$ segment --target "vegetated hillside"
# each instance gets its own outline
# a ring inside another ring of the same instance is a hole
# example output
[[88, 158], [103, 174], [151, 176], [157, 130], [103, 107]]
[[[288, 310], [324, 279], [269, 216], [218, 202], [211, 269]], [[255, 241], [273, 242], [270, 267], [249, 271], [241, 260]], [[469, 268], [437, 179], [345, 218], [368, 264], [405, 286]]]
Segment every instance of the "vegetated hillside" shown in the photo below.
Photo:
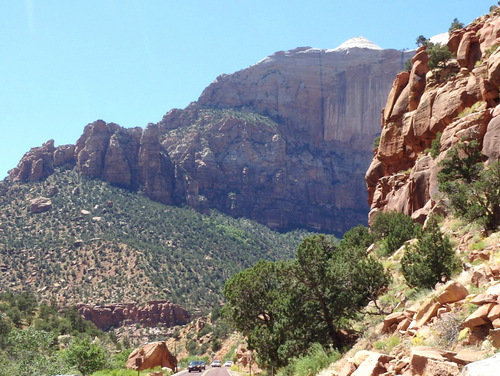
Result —
[[[76, 303], [144, 302], [155, 299], [168, 299], [191, 310], [205, 310], [221, 302], [221, 289], [226, 279], [240, 269], [251, 266], [261, 259], [278, 260], [292, 257], [305, 232], [280, 234], [247, 219], [234, 219], [213, 211], [204, 215], [187, 208], [180, 208], [162, 205], [136, 193], [114, 187], [102, 181], [85, 178], [72, 170], [58, 171], [42, 182], [22, 183], [0, 183], [0, 290], [13, 290], [32, 289], [39, 298], [54, 299], [64, 306]], [[30, 200], [42, 196], [50, 197], [53, 207], [47, 212], [33, 213], [30, 209]]]

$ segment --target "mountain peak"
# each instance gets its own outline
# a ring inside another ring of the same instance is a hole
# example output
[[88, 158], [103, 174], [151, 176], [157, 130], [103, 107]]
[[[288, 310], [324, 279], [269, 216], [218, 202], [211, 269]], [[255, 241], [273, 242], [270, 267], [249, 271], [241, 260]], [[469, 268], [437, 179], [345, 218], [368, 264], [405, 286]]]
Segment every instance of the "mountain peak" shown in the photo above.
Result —
[[356, 37], [349, 39], [333, 50], [335, 51], [342, 50], [346, 50], [352, 48], [363, 48], [368, 49], [381, 50], [382, 48], [366, 38], [365, 38], [361, 36], [360, 37]]

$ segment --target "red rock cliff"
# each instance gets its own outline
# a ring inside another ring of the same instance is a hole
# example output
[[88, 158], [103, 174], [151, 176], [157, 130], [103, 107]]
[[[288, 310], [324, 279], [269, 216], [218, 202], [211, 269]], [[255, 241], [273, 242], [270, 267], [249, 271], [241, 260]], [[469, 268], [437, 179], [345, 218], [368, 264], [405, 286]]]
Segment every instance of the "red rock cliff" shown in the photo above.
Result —
[[333, 50], [303, 48], [275, 54], [248, 68], [230, 75], [221, 76], [203, 92], [198, 101], [183, 110], [171, 110], [157, 125], [151, 124], [144, 128], [126, 129], [100, 120], [86, 126], [83, 134], [74, 146], [68, 145], [55, 148], [53, 140], [27, 153], [16, 168], [10, 171], [8, 179], [15, 181], [31, 181], [45, 178], [58, 167], [75, 168], [84, 175], [105, 180], [120, 186], [141, 191], [152, 199], [168, 204], [187, 204], [201, 211], [214, 208], [234, 216], [251, 218], [275, 229], [307, 228], [340, 234], [351, 227], [365, 222], [368, 211], [366, 187], [363, 178], [373, 154], [373, 140], [379, 132], [380, 112], [394, 76], [414, 53], [382, 49], [362, 38], [357, 38]]
[[[413, 70], [397, 75], [383, 111], [381, 140], [378, 149], [366, 174], [366, 181], [369, 193], [370, 219], [376, 212], [397, 210], [422, 222], [437, 203], [439, 198], [437, 183], [438, 162], [443, 159], [448, 149], [462, 139], [477, 139], [482, 147], [482, 152], [491, 160], [496, 160], [500, 154], [500, 109], [499, 105], [500, 66], [500, 16], [494, 13], [482, 17], [463, 29], [455, 31], [450, 35], [448, 45], [451, 51], [456, 54], [456, 58], [433, 70], [429, 70], [426, 47], [421, 47], [413, 58]], [[434, 160], [426, 151], [438, 132], [442, 132], [440, 143], [440, 155]]]
[[104, 305], [103, 306], [95, 305], [79, 304], [77, 308], [84, 318], [92, 322], [100, 329], [106, 330], [112, 327], [117, 328], [124, 325], [130, 325], [139, 323], [147, 327], [153, 327], [162, 324], [169, 327], [179, 325], [183, 325], [189, 322], [190, 316], [189, 312], [180, 306], [167, 301], [152, 301], [143, 305], [139, 305], [132, 303], [127, 303]]

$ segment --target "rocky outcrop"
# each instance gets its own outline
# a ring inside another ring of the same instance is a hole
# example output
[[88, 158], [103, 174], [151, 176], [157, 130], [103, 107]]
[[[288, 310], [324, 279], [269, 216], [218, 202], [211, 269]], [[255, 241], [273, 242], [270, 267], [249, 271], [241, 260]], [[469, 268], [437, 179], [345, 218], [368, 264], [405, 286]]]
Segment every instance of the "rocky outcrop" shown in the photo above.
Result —
[[31, 181], [45, 178], [58, 167], [75, 168], [84, 176], [103, 179], [119, 186], [140, 191], [152, 199], [168, 204], [188, 205], [202, 211], [214, 208], [234, 216], [251, 218], [275, 229], [307, 228], [340, 234], [352, 227], [365, 222], [368, 211], [366, 186], [363, 177], [373, 155], [373, 140], [380, 133], [379, 120], [383, 102], [390, 90], [393, 77], [414, 53], [409, 51], [384, 50], [363, 38], [356, 38], [333, 50], [303, 48], [277, 53], [248, 68], [230, 75], [219, 76], [201, 95], [198, 101], [183, 110], [172, 110], [157, 124], [150, 124], [145, 128], [124, 129], [115, 124], [99, 120], [86, 126], [83, 134], [75, 145], [55, 147], [53, 141], [31, 150], [9, 174], [8, 179], [14, 181]]
[[52, 202], [49, 198], [43, 197], [40, 197], [30, 200], [30, 211], [33, 213], [40, 213], [48, 211], [52, 209]]
[[139, 371], [150, 369], [157, 367], [167, 367], [175, 371], [177, 366], [177, 359], [169, 350], [165, 342], [152, 342], [154, 343], [149, 343], [141, 347], [134, 350], [129, 356], [126, 363], [126, 368]]
[[144, 305], [137, 305], [133, 303], [127, 303], [112, 305], [102, 305], [104, 306], [95, 305], [79, 304], [77, 308], [81, 315], [87, 320], [91, 321], [99, 328], [106, 331], [112, 327], [117, 328], [125, 325], [140, 324], [147, 327], [156, 327], [159, 323], [168, 327], [179, 325], [183, 325], [190, 321], [190, 313], [180, 306], [167, 301], [151, 301]]
[[490, 358], [482, 360], [477, 361], [469, 364], [465, 366], [463, 371], [461, 375], [464, 376], [497, 376], [500, 365], [500, 354], [496, 354]]
[[[450, 147], [462, 140], [477, 139], [489, 161], [496, 160], [500, 154], [498, 150], [499, 99], [500, 75], [500, 53], [496, 48], [500, 42], [500, 23], [498, 13], [484, 16], [465, 28], [453, 32], [447, 45], [457, 58], [431, 71], [427, 65], [428, 57], [425, 46], [419, 49], [413, 59], [412, 71], [397, 76], [387, 100], [382, 119], [382, 133], [379, 147], [365, 176], [368, 189], [370, 209], [370, 221], [378, 211], [396, 210], [411, 216], [422, 223], [439, 201], [437, 178], [439, 164]], [[440, 139], [440, 155], [434, 159], [426, 152], [439, 131], [443, 134]]]

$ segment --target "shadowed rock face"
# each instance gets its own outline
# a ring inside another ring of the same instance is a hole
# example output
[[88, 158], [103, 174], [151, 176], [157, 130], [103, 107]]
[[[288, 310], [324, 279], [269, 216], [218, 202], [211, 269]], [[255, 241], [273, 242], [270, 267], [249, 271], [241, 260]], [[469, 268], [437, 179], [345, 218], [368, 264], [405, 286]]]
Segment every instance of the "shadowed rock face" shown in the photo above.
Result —
[[107, 330], [112, 327], [117, 328], [126, 325], [131, 325], [139, 323], [146, 327], [154, 327], [160, 324], [170, 327], [178, 325], [183, 325], [189, 322], [190, 318], [190, 313], [180, 306], [167, 301], [154, 301], [141, 305], [137, 305], [133, 303], [110, 304], [101, 306], [84, 304], [79, 304], [77, 308], [81, 315], [87, 320], [91, 321], [99, 328], [103, 330]]
[[53, 142], [31, 150], [9, 174], [8, 180], [23, 181], [43, 179], [60, 166], [73, 167], [86, 176], [103, 179], [119, 186], [142, 191], [147, 196], [166, 204], [186, 204], [200, 211], [214, 208], [233, 216], [250, 218], [276, 229], [306, 228], [340, 234], [354, 226], [365, 222], [368, 211], [366, 186], [363, 178], [373, 156], [373, 140], [380, 132], [380, 114], [394, 77], [414, 53], [380, 49], [372, 44], [357, 41], [332, 50], [303, 48], [277, 53], [248, 68], [230, 75], [221, 75], [203, 92], [198, 101], [183, 110], [172, 110], [157, 124], [149, 124], [144, 130], [140, 128], [126, 129], [100, 120], [88, 125], [75, 146], [68, 145], [54, 148]]
[[[379, 147], [366, 174], [371, 209], [370, 220], [380, 211], [400, 211], [423, 223], [431, 211], [437, 210], [440, 197], [437, 180], [439, 164], [452, 146], [463, 140], [477, 139], [489, 164], [500, 156], [499, 147], [500, 101], [499, 97], [500, 79], [500, 53], [497, 48], [500, 42], [500, 17], [496, 14], [481, 17], [464, 29], [453, 31], [447, 45], [457, 58], [431, 71], [427, 65], [428, 57], [425, 47], [420, 48], [414, 56], [412, 72], [397, 75], [387, 100], [382, 119], [382, 132]], [[438, 132], [442, 133], [439, 146], [440, 155], [433, 159], [425, 150], [430, 147]]]

